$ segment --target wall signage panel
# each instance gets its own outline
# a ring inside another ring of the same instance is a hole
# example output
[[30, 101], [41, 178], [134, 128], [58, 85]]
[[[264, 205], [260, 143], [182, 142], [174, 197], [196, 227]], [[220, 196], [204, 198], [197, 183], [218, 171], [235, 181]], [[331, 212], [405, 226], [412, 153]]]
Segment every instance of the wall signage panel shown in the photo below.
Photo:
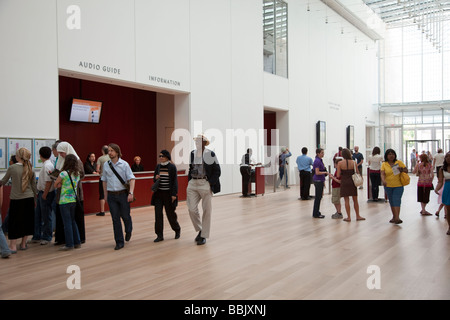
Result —
[[80, 0], [58, 0], [57, 4], [58, 34], [58, 68], [126, 81], [135, 81], [135, 57], [134, 6], [133, 2], [125, 1], [98, 0], [94, 1]]

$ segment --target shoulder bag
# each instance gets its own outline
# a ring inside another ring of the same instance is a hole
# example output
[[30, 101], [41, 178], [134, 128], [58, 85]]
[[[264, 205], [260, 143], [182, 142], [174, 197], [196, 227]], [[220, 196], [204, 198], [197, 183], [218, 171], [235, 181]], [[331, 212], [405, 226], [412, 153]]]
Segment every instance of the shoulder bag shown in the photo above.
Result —
[[67, 171], [66, 171], [69, 177], [72, 187], [72, 188], [74, 192], [76, 197], [76, 201], [75, 216], [81, 215], [84, 216], [84, 209], [80, 199], [78, 196], [78, 194], [74, 186], [73, 181], [69, 172]]
[[[124, 186], [129, 193], [130, 190], [130, 184], [125, 182], [122, 178], [117, 172], [114, 168], [110, 160], [109, 159], [108, 163], [111, 169], [118, 179]], [[133, 193], [133, 203], [136, 199]]]
[[[160, 179], [157, 179], [154, 183], [151, 188], [153, 192], [155, 192], [159, 189]], [[155, 176], [159, 174], [160, 170], [160, 165], [158, 164], [154, 174], [155, 174]]]
[[356, 187], [359, 187], [363, 185], [363, 180], [362, 176], [358, 173], [357, 174], [356, 168], [355, 161], [353, 161], [354, 163], [354, 171], [355, 171], [352, 177], [353, 182]]

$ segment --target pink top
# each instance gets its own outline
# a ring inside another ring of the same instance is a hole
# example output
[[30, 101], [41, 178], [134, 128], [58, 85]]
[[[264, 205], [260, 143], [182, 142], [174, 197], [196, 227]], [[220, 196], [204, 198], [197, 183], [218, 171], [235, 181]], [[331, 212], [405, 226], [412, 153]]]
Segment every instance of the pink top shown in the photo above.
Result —
[[433, 170], [432, 165], [428, 164], [425, 167], [423, 163], [420, 163], [418, 167], [419, 177], [418, 181], [417, 186], [424, 187], [430, 187], [432, 186], [433, 174]]

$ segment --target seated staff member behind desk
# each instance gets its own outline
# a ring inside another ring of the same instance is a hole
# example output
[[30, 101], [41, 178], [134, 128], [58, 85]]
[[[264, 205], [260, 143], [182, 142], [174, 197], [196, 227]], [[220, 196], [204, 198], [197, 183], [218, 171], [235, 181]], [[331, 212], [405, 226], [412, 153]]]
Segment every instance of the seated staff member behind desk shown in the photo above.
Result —
[[[130, 204], [133, 200], [133, 195], [135, 184], [135, 177], [128, 163], [121, 158], [121, 152], [120, 148], [117, 144], [111, 143], [108, 147], [108, 153], [111, 160], [104, 164], [103, 169], [103, 173], [101, 178], [105, 194], [105, 198], [107, 199], [113, 224], [114, 238], [116, 243], [115, 250], [118, 250], [124, 247], [124, 239], [121, 219], [123, 220], [126, 234], [125, 241], [129, 242], [132, 232], [132, 221], [130, 213]], [[129, 192], [122, 182], [129, 183]], [[117, 177], [120, 176], [122, 181]]]
[[[247, 152], [247, 153], [243, 155], [240, 166], [240, 172], [242, 176], [242, 196], [245, 197], [250, 197], [248, 188], [249, 186], [249, 182], [253, 181], [253, 180], [255, 176], [255, 169], [251, 167], [257, 165], [261, 165], [261, 163], [256, 163], [256, 162], [252, 156], [252, 149], [248, 147]], [[251, 189], [250, 192], [251, 194]]]

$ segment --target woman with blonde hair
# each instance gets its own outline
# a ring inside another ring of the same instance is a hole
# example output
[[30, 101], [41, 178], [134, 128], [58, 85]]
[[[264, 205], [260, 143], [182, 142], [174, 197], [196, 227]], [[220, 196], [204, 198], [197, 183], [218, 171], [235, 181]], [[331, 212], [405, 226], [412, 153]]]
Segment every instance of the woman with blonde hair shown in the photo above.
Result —
[[27, 250], [27, 239], [29, 235], [33, 235], [34, 231], [34, 211], [35, 197], [37, 193], [36, 180], [36, 176], [32, 169], [31, 161], [31, 151], [25, 148], [19, 148], [16, 153], [16, 159], [18, 162], [10, 166], [2, 180], [0, 181], [0, 185], [4, 185], [11, 177], [12, 183], [10, 201], [8, 236], [10, 243], [10, 249], [12, 253], [17, 253], [17, 239], [22, 238], [20, 246], [20, 250]]

